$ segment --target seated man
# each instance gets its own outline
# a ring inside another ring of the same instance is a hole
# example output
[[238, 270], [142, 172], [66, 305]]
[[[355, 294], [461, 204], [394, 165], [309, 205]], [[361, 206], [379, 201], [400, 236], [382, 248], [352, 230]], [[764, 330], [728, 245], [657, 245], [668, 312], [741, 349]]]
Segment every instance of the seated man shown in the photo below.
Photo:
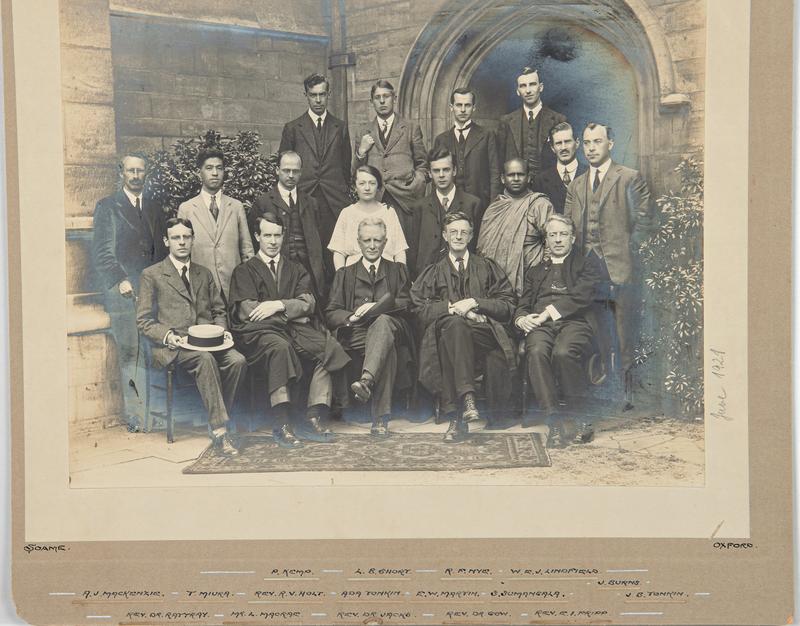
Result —
[[468, 432], [467, 421], [479, 418], [474, 395], [475, 367], [476, 355], [486, 355], [485, 382], [490, 411], [487, 428], [492, 428], [492, 422], [508, 407], [511, 391], [511, 375], [515, 366], [515, 356], [511, 341], [504, 325], [510, 322], [517, 299], [505, 273], [493, 260], [468, 252], [467, 248], [473, 233], [472, 223], [464, 213], [453, 212], [445, 216], [443, 237], [448, 247], [448, 255], [424, 269], [412, 287], [411, 296], [415, 311], [425, 329], [420, 351], [420, 381], [432, 393], [439, 396], [441, 408], [451, 421], [444, 442], [463, 442]]
[[235, 455], [238, 451], [228, 433], [229, 416], [227, 409], [232, 406], [241, 380], [246, 370], [245, 358], [233, 348], [217, 352], [192, 351], [183, 347], [182, 339], [190, 326], [198, 324], [215, 324], [227, 329], [227, 321], [221, 295], [211, 273], [207, 268], [190, 261], [194, 235], [192, 223], [184, 218], [174, 218], [167, 221], [164, 242], [170, 254], [167, 258], [143, 270], [141, 276], [137, 312], [138, 329], [152, 342], [152, 363], [162, 369], [175, 362], [189, 372], [195, 379], [202, 400], [207, 411], [213, 440], [226, 454]]
[[558, 386], [566, 406], [566, 412], [574, 414], [583, 408], [583, 396], [587, 378], [585, 363], [591, 352], [593, 329], [588, 317], [596, 286], [600, 279], [599, 261], [594, 253], [584, 256], [573, 246], [575, 239], [574, 225], [571, 219], [555, 213], [546, 222], [546, 236], [550, 257], [528, 273], [519, 306], [514, 315], [516, 325], [526, 336], [527, 371], [531, 387], [542, 411], [546, 414], [550, 432], [547, 444], [552, 447], [565, 447], [573, 439], [579, 443], [590, 442], [594, 434], [591, 424], [582, 419], [579, 431], [575, 434], [569, 420], [559, 409]]
[[341, 370], [350, 360], [339, 343], [314, 319], [315, 303], [309, 273], [298, 263], [281, 254], [285, 231], [283, 221], [276, 213], [266, 212], [256, 219], [259, 253], [235, 269], [232, 276], [229, 300], [231, 327], [235, 337], [250, 365], [260, 364], [266, 374], [268, 391], [273, 413], [279, 425], [273, 432], [276, 443], [283, 447], [293, 448], [302, 446], [291, 425], [291, 403], [298, 400], [297, 384], [303, 373], [301, 360], [314, 362], [314, 372], [309, 383], [305, 432], [308, 438], [317, 441], [329, 441], [333, 435], [320, 424], [329, 411], [332, 393], [331, 373]]
[[357, 399], [364, 403], [372, 398], [372, 435], [388, 437], [388, 422], [391, 412], [392, 393], [398, 370], [399, 347], [412, 347], [412, 335], [408, 324], [400, 315], [410, 306], [409, 289], [410, 283], [405, 265], [382, 258], [387, 239], [387, 227], [380, 217], [364, 218], [358, 225], [358, 244], [362, 253], [361, 262], [340, 268], [335, 275], [326, 314], [329, 327], [336, 330], [338, 340], [348, 349], [363, 354], [364, 358], [360, 379], [352, 383], [351, 388]]

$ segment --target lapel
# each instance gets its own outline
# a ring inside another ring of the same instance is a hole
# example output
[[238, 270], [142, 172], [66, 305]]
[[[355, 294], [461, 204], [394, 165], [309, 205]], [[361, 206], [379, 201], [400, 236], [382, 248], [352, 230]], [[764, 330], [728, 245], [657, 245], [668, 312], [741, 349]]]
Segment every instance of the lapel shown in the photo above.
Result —
[[470, 151], [480, 142], [484, 134], [483, 128], [474, 123], [467, 137], [464, 152], [464, 156], [465, 160]]
[[552, 114], [550, 109], [543, 105], [539, 115], [539, 120], [537, 142], [537, 146], [544, 146], [546, 142], [545, 140], [549, 131], [552, 126]]
[[216, 242], [216, 225], [213, 220], [208, 209], [206, 207], [201, 195], [198, 195], [189, 201], [194, 210], [193, 220], [193, 226], [195, 220], [206, 230], [211, 240]]
[[620, 176], [619, 168], [616, 163], [612, 163], [602, 183], [601, 196], [599, 203], [599, 207], [602, 208], [608, 196], [619, 180]]
[[385, 152], [389, 152], [400, 140], [400, 138], [404, 135], [406, 127], [406, 122], [395, 113], [395, 119], [390, 131], [390, 133], [385, 150]]
[[215, 236], [215, 242], [218, 242], [224, 232], [225, 228], [233, 213], [233, 199], [223, 194], [221, 196], [221, 206], [216, 223]]
[[[162, 269], [167, 283], [183, 297], [192, 303], [193, 300], [192, 295], [188, 292], [177, 270], [168, 255], [162, 262]], [[199, 271], [196, 271], [196, 265], [193, 261], [190, 265], [189, 276], [189, 280], [194, 286], [194, 290], [197, 291], [197, 281], [200, 281]]]
[[[294, 293], [290, 292], [288, 288], [291, 282], [293, 271], [292, 267], [285, 256], [281, 253], [281, 258], [277, 267], [278, 281], [276, 298], [281, 298], [283, 296], [287, 298], [294, 298]], [[267, 269], [267, 274], [271, 273]]]
[[323, 125], [324, 143], [322, 154], [318, 156], [320, 160], [324, 160], [330, 148], [340, 131], [340, 124], [339, 120], [335, 118], [328, 112]]
[[[253, 268], [258, 276], [263, 280], [267, 287], [268, 295], [271, 298], [277, 299], [279, 296], [278, 291], [278, 287], [269, 269], [257, 253], [248, 263], [251, 263]], [[280, 281], [282, 278], [282, 274], [286, 274], [285, 268], [283, 266], [284, 262], [283, 257], [277, 267], [278, 276]]]
[[463, 195], [460, 189], [456, 186], [455, 192], [452, 203], [448, 209], [448, 212], [462, 211], [463, 199]]
[[122, 219], [126, 222], [131, 229], [138, 231], [139, 216], [136, 210], [133, 206], [124, 192], [120, 189], [115, 195], [114, 199], [117, 206], [117, 210], [120, 217]]
[[525, 114], [523, 106], [516, 113], [512, 113], [510, 125], [512, 133], [512, 137], [516, 145], [518, 155], [523, 154], [523, 130], [522, 121]]
[[[321, 160], [321, 155], [317, 154], [317, 147], [314, 126], [307, 110], [300, 119], [298, 123], [298, 128], [306, 143], [310, 148], [312, 152], [316, 155], [318, 160]], [[327, 124], [328, 117], [326, 117], [326, 126]]]
[[428, 207], [440, 231], [442, 226], [442, 208], [435, 190], [434, 188], [428, 197]]

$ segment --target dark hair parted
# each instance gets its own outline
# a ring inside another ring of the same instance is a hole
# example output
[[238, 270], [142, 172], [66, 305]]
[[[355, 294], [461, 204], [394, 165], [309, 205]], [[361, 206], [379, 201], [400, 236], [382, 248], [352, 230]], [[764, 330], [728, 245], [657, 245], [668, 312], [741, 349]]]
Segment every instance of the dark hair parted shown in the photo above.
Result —
[[307, 93], [310, 89], [320, 84], [325, 83], [326, 87], [326, 91], [330, 91], [330, 84], [326, 76], [318, 73], [312, 73], [304, 79], [303, 83], [304, 87], [304, 91]]
[[379, 88], [387, 89], [393, 93], [396, 91], [392, 83], [384, 79], [380, 79], [375, 82], [372, 86], [370, 92], [370, 99], [374, 98], [375, 91]]
[[369, 164], [365, 164], [360, 166], [355, 170], [354, 177], [354, 182], [356, 178], [358, 173], [360, 172], [368, 174], [374, 177], [377, 181], [379, 189], [383, 187], [383, 180], [382, 176], [380, 172], [377, 168]]
[[549, 142], [552, 146], [553, 137], [555, 133], [568, 130], [572, 133], [573, 138], [575, 138], [573, 126], [567, 122], [560, 122], [551, 128], [549, 132], [548, 139]]
[[525, 66], [518, 72], [517, 77], [518, 78], [525, 75], [536, 73], [540, 81], [543, 80], [539, 69], [531, 66]]
[[477, 98], [476, 94], [474, 90], [468, 87], [460, 87], [455, 89], [451, 92], [450, 101], [450, 105], [454, 104], [455, 95], [472, 95], [472, 102], [473, 106], [476, 104]]
[[450, 157], [452, 163], [455, 168], [456, 164], [456, 161], [452, 152], [443, 146], [436, 146], [428, 152], [427, 159], [429, 164], [436, 161]]
[[282, 230], [282, 233], [285, 232], [285, 225], [280, 215], [271, 211], [267, 211], [256, 218], [255, 223], [255, 232], [256, 236], [260, 236], [261, 232], [261, 225], [262, 221], [280, 226]]
[[586, 129], [590, 130], [594, 130], [596, 128], [601, 127], [606, 130], [606, 134], [608, 139], [613, 139], [613, 132], [611, 127], [605, 124], [594, 122], [589, 122], [584, 130], [584, 133]]
[[223, 162], [223, 168], [226, 164], [226, 159], [222, 150], [218, 147], [214, 146], [200, 148], [198, 152], [196, 160], [197, 168], [201, 169], [207, 160], [213, 158], [218, 158]]
[[471, 218], [463, 212], [459, 211], [453, 211], [446, 214], [443, 221], [443, 228], [445, 228], [451, 224], [457, 221], [466, 221], [469, 225], [472, 230], [473, 226], [473, 223]]
[[182, 225], [189, 229], [194, 236], [194, 231], [192, 223], [189, 219], [183, 218], [174, 217], [167, 220], [166, 223], [165, 232], [168, 239], [169, 230], [173, 227], [178, 225]]

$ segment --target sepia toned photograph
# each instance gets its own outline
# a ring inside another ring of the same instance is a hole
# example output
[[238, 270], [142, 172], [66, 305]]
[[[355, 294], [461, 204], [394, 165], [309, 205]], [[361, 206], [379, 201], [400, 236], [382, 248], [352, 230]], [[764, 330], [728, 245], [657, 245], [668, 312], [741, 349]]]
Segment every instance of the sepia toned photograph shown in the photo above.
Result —
[[75, 488], [203, 485], [217, 474], [248, 475], [249, 484], [313, 484], [334, 477], [348, 482], [653, 486], [703, 486], [705, 478], [703, 244], [706, 7], [704, 0], [605, 0], [576, 4], [535, 0], [508, 2], [237, 2], [223, 3], [60, 0], [66, 218], [70, 487]]

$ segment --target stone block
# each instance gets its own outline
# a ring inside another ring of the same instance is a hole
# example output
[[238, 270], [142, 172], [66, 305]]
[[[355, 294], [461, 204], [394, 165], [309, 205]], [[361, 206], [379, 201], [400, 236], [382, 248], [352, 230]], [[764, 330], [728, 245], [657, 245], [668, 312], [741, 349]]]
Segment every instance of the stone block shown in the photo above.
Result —
[[282, 54], [279, 63], [279, 78], [283, 81], [296, 83], [301, 82], [305, 77], [302, 66], [303, 57], [299, 55], [287, 54]]
[[676, 90], [683, 93], [702, 91], [705, 89], [705, 77], [706, 67], [705, 58], [697, 58], [678, 61], [674, 63], [676, 80]]
[[220, 119], [222, 123], [245, 123], [251, 121], [251, 112], [250, 107], [243, 103], [235, 100], [222, 100], [221, 104]]
[[116, 151], [115, 132], [115, 117], [113, 107], [104, 105], [64, 103], [63, 109], [64, 123], [65, 164], [86, 164], [109, 163], [114, 161]]
[[62, 95], [65, 102], [107, 104], [111, 104], [113, 100], [113, 84], [111, 51], [107, 49], [93, 48], [61, 47]]
[[154, 94], [151, 96], [153, 117], [165, 119], [183, 120], [198, 119], [213, 119], [217, 116], [218, 110], [216, 106], [216, 101], [198, 97]]
[[113, 72], [114, 76], [114, 90], [118, 92], [123, 91], [153, 92], [159, 91], [164, 77], [158, 72], [116, 65]]
[[278, 78], [282, 55], [274, 51], [259, 51], [255, 52], [226, 48], [220, 50], [221, 66], [219, 73], [229, 76], [243, 76], [250, 77], [259, 76], [267, 78]]
[[264, 124], [277, 124], [282, 125], [294, 118], [293, 114], [295, 110], [289, 103], [272, 102], [266, 101], [255, 101], [251, 103], [251, 119], [253, 123]]
[[82, 294], [102, 289], [94, 268], [92, 256], [92, 231], [68, 231], [66, 235], [65, 259], [66, 275], [66, 294]]
[[69, 217], [76, 216], [92, 216], [96, 202], [114, 191], [118, 177], [115, 158], [103, 164], [81, 165], [66, 165], [64, 171], [65, 197], [65, 215]]
[[135, 92], [124, 92], [118, 91], [115, 95], [115, 109], [118, 120], [134, 118], [146, 118], [153, 117], [153, 110], [150, 94]]
[[276, 141], [279, 143], [282, 135], [283, 125], [277, 124], [253, 124], [251, 128], [260, 134], [262, 141], [270, 141], [268, 142]]
[[177, 73], [192, 74], [195, 69], [195, 45], [192, 43], [187, 43], [172, 41], [160, 41], [159, 45], [153, 46], [149, 50], [150, 54], [147, 55], [148, 67], [161, 70], [171, 70]]
[[248, 130], [250, 125], [246, 124], [223, 123], [218, 120], [211, 120], [209, 121], [189, 121], [181, 123], [181, 137], [196, 137], [205, 133], [209, 130], [214, 130], [221, 133], [223, 136], [232, 137], [244, 130]]
[[706, 0], [686, 0], [679, 3], [671, 3], [657, 7], [654, 11], [661, 21], [663, 29], [668, 32], [698, 28], [705, 28], [706, 24], [706, 11], [705, 4]]
[[212, 79], [206, 76], [176, 74], [169, 90], [164, 90], [177, 94], [188, 96], [201, 97], [209, 95], [210, 87]]
[[672, 55], [673, 61], [677, 62], [683, 60], [705, 58], [705, 29], [696, 29], [671, 33], [667, 33], [667, 38]]
[[63, 0], [59, 3], [60, 17], [60, 33], [62, 46], [67, 45], [111, 49], [111, 37], [109, 15], [109, 0]]
[[194, 51], [194, 55], [195, 59], [194, 64], [196, 74], [212, 76], [219, 74], [223, 66], [220, 56], [220, 49], [216, 47], [210, 47], [198, 46]]
[[404, 47], [409, 50], [416, 39], [424, 23], [417, 25], [413, 25], [403, 28], [386, 32], [372, 33], [352, 38], [348, 32], [348, 40], [349, 48], [354, 51], [365, 50], [374, 51], [383, 49], [385, 47], [392, 47], [397, 46]]
[[119, 120], [117, 130], [118, 134], [122, 136], [161, 137], [177, 137], [181, 136], [181, 122], [176, 119], [133, 119]]
[[354, 37], [408, 27], [410, 20], [410, 4], [407, 0], [375, 6], [370, 6], [362, 10], [347, 13], [348, 37]]
[[265, 28], [295, 33], [302, 33], [323, 36], [327, 36], [327, 30], [320, 4], [317, 0], [294, 0], [290, 3], [280, 0], [250, 0], [250, 4], [260, 27]]
[[[380, 75], [386, 77], [393, 75], [399, 76], [402, 72], [406, 56], [408, 49], [403, 47], [386, 48], [378, 55], [378, 63]], [[399, 87], [399, 81], [393, 83], [395, 87]]]
[[281, 81], [269, 80], [265, 81], [265, 98], [272, 101], [297, 103], [307, 105], [307, 101], [303, 89], [302, 82], [296, 83], [290, 83]]
[[227, 97], [231, 97], [239, 99], [262, 99], [266, 96], [265, 81], [261, 79], [256, 80], [244, 78], [237, 78], [229, 82], [230, 89], [224, 94]]
[[126, 152], [140, 152], [149, 153], [166, 148], [162, 137], [118, 136], [117, 140], [118, 150], [121, 154]]

